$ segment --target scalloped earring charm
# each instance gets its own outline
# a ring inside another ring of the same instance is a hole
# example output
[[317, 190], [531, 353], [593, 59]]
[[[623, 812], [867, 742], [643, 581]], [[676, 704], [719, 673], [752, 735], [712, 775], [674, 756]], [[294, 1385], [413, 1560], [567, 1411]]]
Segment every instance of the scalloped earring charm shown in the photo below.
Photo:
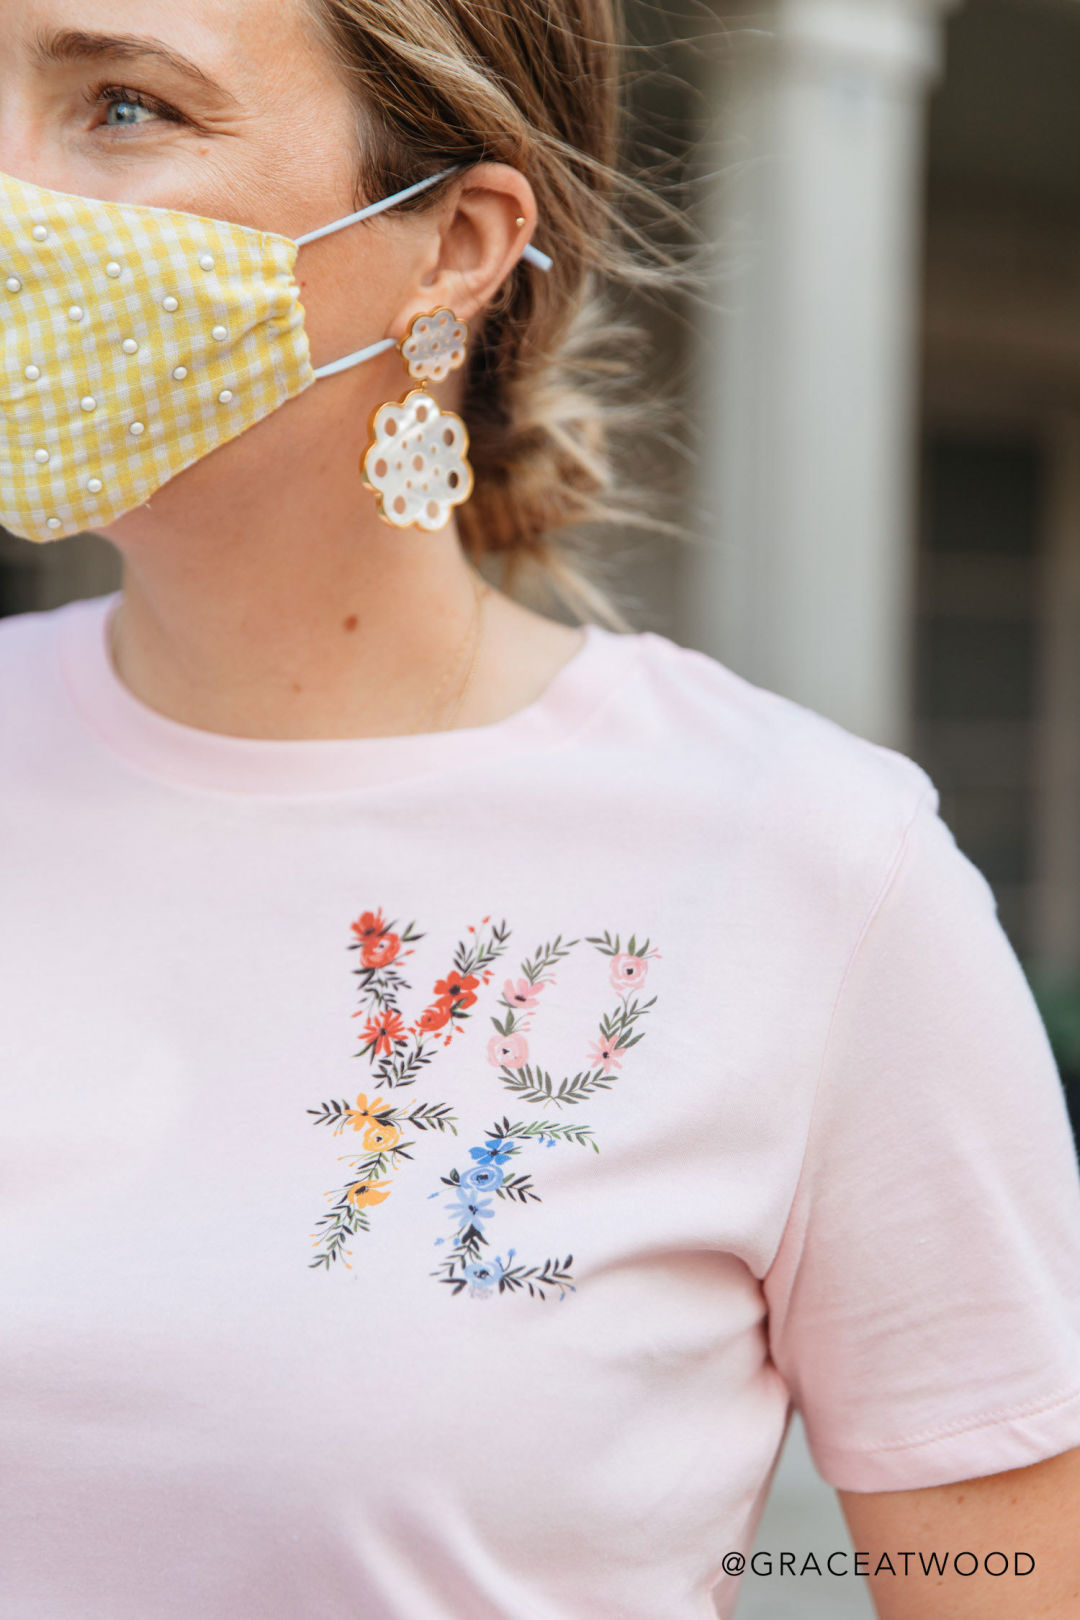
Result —
[[408, 375], [421, 383], [402, 400], [385, 402], [373, 412], [369, 425], [369, 442], [360, 464], [362, 482], [375, 493], [378, 513], [385, 521], [398, 528], [413, 526], [430, 531], [444, 528], [454, 507], [469, 499], [474, 486], [473, 472], [467, 457], [469, 437], [463, 420], [453, 412], [442, 410], [427, 390], [427, 382], [439, 382], [465, 362], [468, 327], [446, 307], [415, 316], [398, 347]]

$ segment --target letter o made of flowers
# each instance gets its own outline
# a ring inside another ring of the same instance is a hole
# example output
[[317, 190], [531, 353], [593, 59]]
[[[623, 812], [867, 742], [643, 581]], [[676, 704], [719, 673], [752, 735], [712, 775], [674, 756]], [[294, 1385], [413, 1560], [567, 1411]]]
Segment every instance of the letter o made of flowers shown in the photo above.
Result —
[[375, 412], [371, 426], [372, 437], [360, 467], [364, 481], [376, 494], [379, 514], [395, 527], [414, 525], [426, 530], [440, 529], [448, 522], [452, 508], [468, 499], [473, 489], [473, 471], [466, 457], [470, 439], [464, 423], [455, 413], [441, 411], [436, 401], [424, 389], [413, 390], [402, 402], [386, 402]]

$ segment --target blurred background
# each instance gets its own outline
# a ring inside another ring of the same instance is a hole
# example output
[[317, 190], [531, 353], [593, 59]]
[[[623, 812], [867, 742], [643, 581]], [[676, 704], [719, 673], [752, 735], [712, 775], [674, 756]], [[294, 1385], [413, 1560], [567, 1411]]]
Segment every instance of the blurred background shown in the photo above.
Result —
[[[633, 51], [632, 138], [641, 162], [665, 161], [722, 250], [711, 294], [647, 311], [657, 351], [643, 382], [675, 387], [687, 410], [682, 446], [663, 448], [655, 472], [676, 500], [687, 538], [648, 534], [614, 548], [620, 593], [633, 623], [705, 650], [749, 678], [919, 760], [939, 786], [942, 816], [996, 892], [1000, 917], [1037, 995], [1080, 1131], [1080, 4], [1080, 0], [769, 0], [755, 7], [626, 1]], [[121, 571], [112, 545], [91, 535], [38, 547], [0, 533], [0, 613], [18, 613], [116, 589]], [[834, 1494], [816, 1478], [797, 1418], [785, 1447], [756, 1545], [822, 1554], [850, 1545]], [[861, 1580], [745, 1576], [738, 1620], [839, 1620], [873, 1614]]]

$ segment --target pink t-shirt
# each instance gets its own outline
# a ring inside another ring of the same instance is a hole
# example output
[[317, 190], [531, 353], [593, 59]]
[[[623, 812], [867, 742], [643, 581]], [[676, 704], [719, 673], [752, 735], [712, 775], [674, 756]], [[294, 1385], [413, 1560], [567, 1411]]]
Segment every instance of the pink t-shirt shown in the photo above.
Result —
[[1080, 1444], [1080, 1181], [1059, 1078], [1037, 1010], [981, 872], [958, 850], [921, 767], [653, 632], [621, 636], [596, 627], [535, 703], [497, 724], [442, 734], [353, 740], [253, 741], [174, 723], [134, 698], [109, 663], [103, 628], [114, 595], [0, 622], [0, 1211], [0, 1539], [0, 1609], [6, 1620], [703, 1620], [732, 1615], [738, 1586], [720, 1567], [725, 1552], [750, 1549], [793, 1400], [825, 1481], [864, 1492], [925, 1487], [1027, 1465]]

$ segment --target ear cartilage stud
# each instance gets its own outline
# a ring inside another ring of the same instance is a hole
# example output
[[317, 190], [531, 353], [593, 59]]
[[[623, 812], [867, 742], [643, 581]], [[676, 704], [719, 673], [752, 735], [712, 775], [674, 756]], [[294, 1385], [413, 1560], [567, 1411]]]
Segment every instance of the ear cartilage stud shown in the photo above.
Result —
[[13, 275], [7, 278], [5, 284], [7, 290], [11, 292], [16, 292], [21, 290], [22, 285], [21, 281], [18, 277]]
[[518, 216], [515, 221], [516, 226], [520, 228], [526, 224], [526, 219], [522, 216]]
[[115, 261], [108, 261], [105, 266], [105, 273], [110, 277], [115, 278], [120, 276], [122, 272], [121, 265]]
[[179, 306], [178, 299], [173, 295], [168, 295], [162, 299], [162, 307], [169, 312], [175, 312]]

